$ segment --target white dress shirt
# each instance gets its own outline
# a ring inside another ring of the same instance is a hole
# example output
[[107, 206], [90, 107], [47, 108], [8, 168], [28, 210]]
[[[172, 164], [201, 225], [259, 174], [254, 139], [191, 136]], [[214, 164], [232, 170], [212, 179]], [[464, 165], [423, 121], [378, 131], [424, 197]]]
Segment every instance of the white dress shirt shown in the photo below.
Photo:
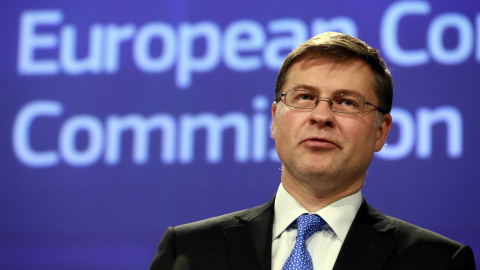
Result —
[[[358, 192], [347, 197], [341, 199], [316, 212], [321, 217], [327, 222], [320, 230], [309, 237], [306, 243], [309, 252], [312, 258], [313, 264], [315, 270], [331, 270], [334, 265], [344, 241], [362, 201], [362, 196], [360, 190]], [[301, 205], [284, 189], [281, 183], [276, 194], [274, 209], [273, 233], [272, 252], [272, 270], [281, 270], [292, 250], [296, 241], [297, 229], [289, 227], [298, 216], [309, 212]]]

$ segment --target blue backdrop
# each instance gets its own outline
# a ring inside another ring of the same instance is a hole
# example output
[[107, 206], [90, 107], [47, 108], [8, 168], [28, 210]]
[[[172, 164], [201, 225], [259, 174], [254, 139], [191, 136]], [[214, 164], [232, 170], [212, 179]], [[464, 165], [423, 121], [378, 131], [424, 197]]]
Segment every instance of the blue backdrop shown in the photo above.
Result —
[[164, 231], [168, 227], [262, 204], [274, 194], [280, 182], [280, 166], [269, 131], [276, 72], [291, 49], [315, 34], [325, 31], [338, 31], [359, 37], [380, 50], [392, 71], [395, 87], [392, 131], [383, 150], [376, 154], [369, 170], [363, 192], [368, 202], [383, 212], [445, 235], [473, 247], [478, 261], [480, 257], [480, 200], [479, 143], [480, 7], [478, 1], [315, 1], [311, 0], [293, 1], [59, 1], [12, 1], [5, 3], [0, 21], [0, 81], [2, 96], [0, 100], [0, 178], [0, 269], [147, 269]]

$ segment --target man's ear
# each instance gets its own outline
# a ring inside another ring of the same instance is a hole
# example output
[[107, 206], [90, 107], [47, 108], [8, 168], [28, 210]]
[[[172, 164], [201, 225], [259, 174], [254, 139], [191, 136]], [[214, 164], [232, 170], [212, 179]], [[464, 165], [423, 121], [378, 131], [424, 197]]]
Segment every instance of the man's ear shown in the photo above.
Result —
[[377, 152], [381, 150], [385, 144], [388, 135], [390, 131], [392, 122], [392, 118], [390, 114], [384, 114], [383, 116], [382, 114], [382, 119], [380, 124], [377, 130], [377, 134], [375, 146], [375, 151]]
[[272, 120], [273, 118], [271, 129], [271, 136], [274, 140], [275, 138], [275, 129], [276, 131], [277, 118], [276, 113], [278, 104], [277, 102], [273, 102], [272, 107]]

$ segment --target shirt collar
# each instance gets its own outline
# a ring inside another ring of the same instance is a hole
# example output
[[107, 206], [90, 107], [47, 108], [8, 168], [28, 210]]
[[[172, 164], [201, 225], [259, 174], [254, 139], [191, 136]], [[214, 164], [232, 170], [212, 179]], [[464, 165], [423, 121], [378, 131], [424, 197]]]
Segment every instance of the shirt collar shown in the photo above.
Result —
[[[329, 205], [321, 209], [315, 213], [323, 218], [341, 241], [344, 241], [362, 201], [361, 191], [358, 192], [336, 201]], [[298, 216], [309, 212], [288, 193], [284, 188], [282, 184], [280, 184], [275, 199], [274, 208], [273, 239], [279, 237]]]

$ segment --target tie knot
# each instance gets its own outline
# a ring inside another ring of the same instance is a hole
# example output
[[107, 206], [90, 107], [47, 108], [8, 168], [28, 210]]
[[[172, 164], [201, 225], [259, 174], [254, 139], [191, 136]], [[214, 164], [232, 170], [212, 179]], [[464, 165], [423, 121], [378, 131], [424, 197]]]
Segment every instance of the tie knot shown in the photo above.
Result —
[[310, 214], [308, 215], [302, 215], [297, 218], [297, 236], [299, 236], [305, 239], [305, 241], [309, 237], [315, 232], [319, 230], [326, 222], [319, 216], [315, 214]]

